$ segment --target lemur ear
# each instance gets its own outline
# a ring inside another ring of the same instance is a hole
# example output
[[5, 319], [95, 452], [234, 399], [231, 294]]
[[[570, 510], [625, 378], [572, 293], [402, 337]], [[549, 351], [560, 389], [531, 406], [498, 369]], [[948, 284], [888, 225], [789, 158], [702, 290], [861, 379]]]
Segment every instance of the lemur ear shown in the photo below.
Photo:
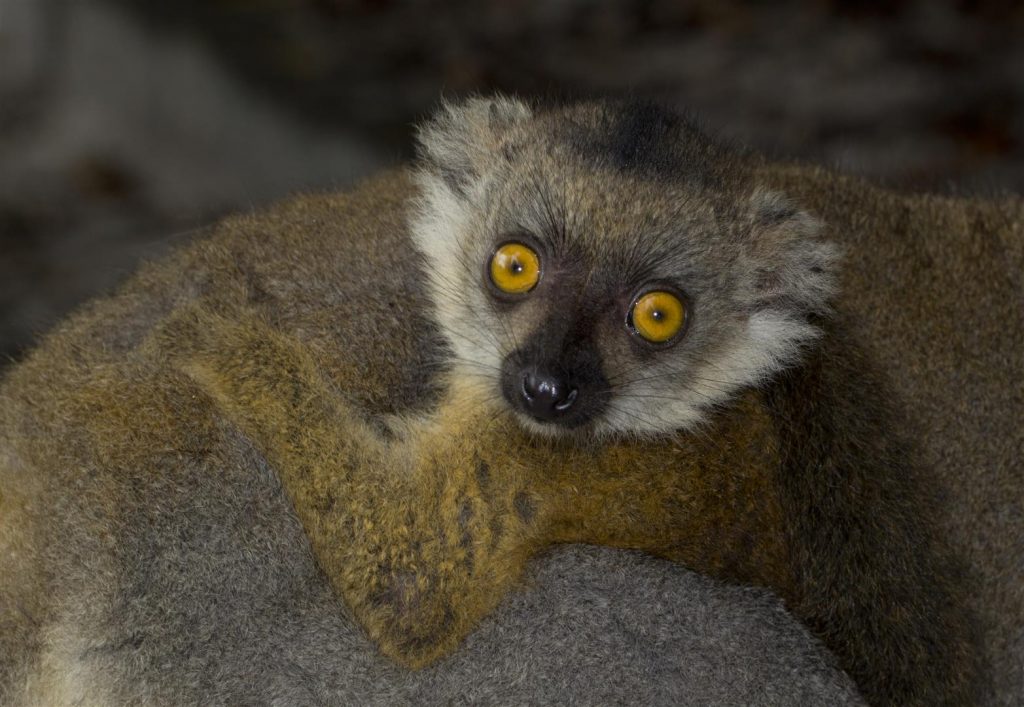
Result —
[[763, 189], [755, 189], [750, 198], [753, 246], [750, 251], [751, 262], [745, 264], [752, 272], [748, 304], [752, 310], [785, 310], [794, 315], [823, 314], [830, 310], [829, 301], [835, 292], [837, 283], [837, 267], [840, 254], [838, 247], [822, 238], [823, 224], [815, 217], [799, 208], [783, 195]]
[[464, 196], [487, 164], [502, 147], [502, 139], [512, 126], [529, 118], [532, 112], [526, 104], [516, 99], [502, 96], [495, 96], [490, 98], [476, 97], [457, 103], [444, 103], [434, 116], [417, 129], [418, 155], [423, 171], [439, 178], [458, 196]]

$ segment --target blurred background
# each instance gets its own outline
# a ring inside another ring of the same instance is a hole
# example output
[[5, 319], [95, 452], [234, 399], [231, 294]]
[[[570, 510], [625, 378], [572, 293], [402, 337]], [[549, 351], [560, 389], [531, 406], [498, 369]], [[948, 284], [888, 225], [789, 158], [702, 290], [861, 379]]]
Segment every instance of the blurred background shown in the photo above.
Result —
[[625, 94], [654, 97], [697, 112], [714, 130], [773, 154], [817, 161], [882, 180], [895, 187], [987, 194], [1024, 189], [1024, 8], [1020, 2], [933, 0], [846, 3], [826, 0], [744, 3], [725, 0], [407, 0], [0, 0], [0, 368], [18, 355], [77, 302], [109, 289], [131, 272], [140, 258], [156, 257], [228, 211], [250, 210], [295, 191], [337, 188], [411, 155], [411, 126], [443, 97], [497, 89], [527, 94]]

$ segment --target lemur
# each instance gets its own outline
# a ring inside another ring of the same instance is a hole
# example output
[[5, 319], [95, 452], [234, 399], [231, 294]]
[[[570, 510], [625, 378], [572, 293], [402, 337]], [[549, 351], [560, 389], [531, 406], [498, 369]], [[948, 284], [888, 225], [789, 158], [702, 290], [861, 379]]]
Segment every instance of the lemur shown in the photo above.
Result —
[[[941, 223], [969, 242], [1001, 247], [1020, 260], [1021, 202], [959, 202], [898, 197], [825, 172], [778, 166], [708, 137], [685, 117], [647, 104], [596, 102], [541, 108], [498, 96], [447, 106], [420, 129], [421, 158], [415, 170], [384, 176], [336, 210], [310, 199], [260, 218], [226, 223], [234, 238], [212, 239], [135, 287], [158, 295], [97, 353], [76, 345], [110, 318], [114, 305], [81, 315], [10, 378], [4, 398], [73, 426], [67, 450], [43, 450], [9, 432], [11, 456], [44, 467], [62, 454], [130, 465], [161, 448], [169, 455], [210, 453], [202, 440], [225, 423], [238, 431], [279, 476], [329, 581], [384, 653], [414, 668], [448, 654], [515, 585], [530, 557], [554, 543], [582, 542], [641, 549], [726, 581], [768, 587], [836, 656], [870, 703], [959, 704], [992, 697], [981, 675], [1014, 658], [998, 651], [1020, 636], [1020, 589], [1004, 582], [1021, 571], [1011, 558], [1002, 567], [947, 531], [973, 527], [950, 519], [950, 476], [936, 459], [932, 420], [899, 401], [923, 394], [880, 357], [892, 340], [909, 342], [907, 358], [921, 368], [959, 336], [945, 321], [921, 325], [947, 337], [938, 345], [890, 325], [896, 305], [865, 289], [877, 270], [848, 265], [851, 260], [877, 266], [876, 254], [856, 250], [876, 235], [892, 252], [910, 248]], [[993, 376], [1014, 363], [1003, 358], [1023, 327], [1018, 311], [968, 305], [984, 325], [1009, 311], [1004, 330], [985, 339], [996, 353]], [[1018, 500], [1020, 467], [1007, 452], [1022, 433], [1012, 430], [994, 449], [990, 476]], [[907, 301], [907, 321], [932, 322], [944, 296], [927, 277]], [[119, 519], [125, 491], [90, 495], [89, 512]], [[336, 248], [293, 270], [281, 269], [273, 249], [313, 250]], [[46, 523], [30, 488], [13, 491], [28, 499], [21, 526], [45, 536]], [[21, 592], [45, 583], [49, 570], [25, 558]], [[54, 393], [40, 404], [21, 400], [43, 380]], [[969, 274], [984, 258], [969, 251], [957, 263]], [[1020, 409], [1018, 380], [1001, 409]], [[377, 224], [398, 222], [407, 230], [385, 236]], [[983, 285], [1019, 292], [1019, 279]], [[144, 448], [125, 430], [147, 429]], [[150, 500], [159, 483], [132, 490]], [[979, 575], [1004, 583], [980, 591]], [[188, 286], [170, 288], [167, 281], [184, 273]], [[950, 252], [939, 238], [924, 247]], [[32, 547], [24, 532], [11, 545]]]
[[337, 402], [317, 379], [317, 364], [261, 328], [233, 332], [230, 322], [199, 320], [191, 330], [173, 329], [165, 347], [180, 353], [212, 331], [218, 338], [193, 374], [264, 448], [282, 475], [328, 574], [384, 652], [418, 668], [445, 654], [504, 596], [533, 552], [554, 542], [587, 542], [645, 549], [722, 579], [773, 588], [837, 655], [870, 700], [897, 703], [967, 698], [975, 655], [959, 571], [939, 539], [930, 498], [875, 380], [831, 305], [838, 255], [814, 217], [750, 179], [749, 167], [684, 121], [651, 107], [589, 107], [534, 118], [521, 102], [496, 100], [446, 110], [421, 130], [420, 202], [409, 227], [430, 284], [437, 319], [451, 349], [450, 396], [425, 418], [387, 423], [383, 437]]

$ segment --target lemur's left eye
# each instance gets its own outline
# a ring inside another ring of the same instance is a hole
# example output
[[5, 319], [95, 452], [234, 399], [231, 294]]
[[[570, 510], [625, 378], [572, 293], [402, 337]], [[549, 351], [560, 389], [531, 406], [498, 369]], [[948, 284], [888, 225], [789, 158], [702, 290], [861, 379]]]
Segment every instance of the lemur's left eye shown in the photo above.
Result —
[[490, 276], [493, 283], [500, 291], [509, 294], [524, 294], [533, 289], [540, 280], [541, 272], [540, 258], [533, 249], [519, 242], [509, 242], [498, 247], [492, 256], [489, 269]]
[[627, 327], [648, 342], [658, 344], [669, 342], [681, 332], [686, 322], [687, 312], [684, 302], [673, 293], [662, 290], [653, 290], [640, 295], [633, 303], [627, 316]]

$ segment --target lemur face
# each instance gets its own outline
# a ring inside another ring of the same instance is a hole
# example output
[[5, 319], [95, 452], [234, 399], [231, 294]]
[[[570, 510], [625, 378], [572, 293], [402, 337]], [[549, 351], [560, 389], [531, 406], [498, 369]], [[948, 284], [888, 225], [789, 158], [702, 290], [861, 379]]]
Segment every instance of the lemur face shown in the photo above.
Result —
[[716, 145], [679, 116], [649, 106], [588, 104], [536, 113], [517, 101], [500, 98], [447, 107], [421, 130], [420, 200], [411, 224], [413, 238], [425, 256], [440, 324], [451, 344], [458, 373], [480, 377], [500, 395], [526, 428], [542, 434], [659, 434], [692, 427], [741, 388], [758, 384], [791, 362], [817, 333], [808, 318], [826, 312], [833, 285], [834, 248], [818, 240], [816, 220], [754, 183], [742, 158]]

